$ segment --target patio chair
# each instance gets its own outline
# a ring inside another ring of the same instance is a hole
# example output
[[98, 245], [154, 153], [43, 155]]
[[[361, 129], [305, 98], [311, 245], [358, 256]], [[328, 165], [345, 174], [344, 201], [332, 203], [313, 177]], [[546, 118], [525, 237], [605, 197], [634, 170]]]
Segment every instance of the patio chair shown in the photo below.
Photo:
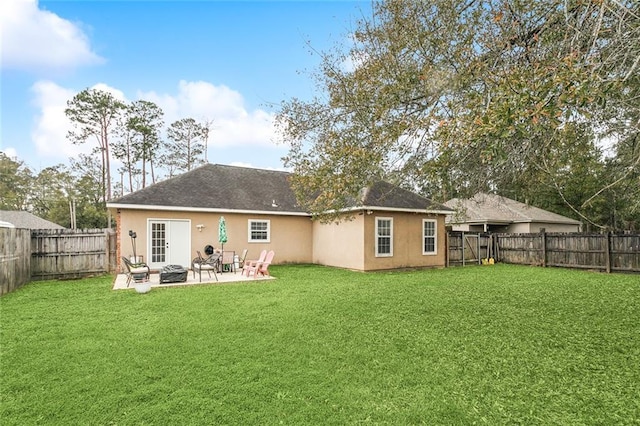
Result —
[[269, 266], [272, 262], [275, 252], [272, 250], [267, 253], [267, 254], [263, 262], [258, 262], [253, 266], [249, 266], [247, 270], [247, 278], [253, 272], [254, 279], [259, 275], [266, 276], [270, 276], [268, 269]]
[[149, 281], [150, 275], [150, 270], [149, 266], [144, 263], [132, 263], [127, 257], [123, 256], [122, 257], [123, 262], [127, 270], [127, 281], [126, 283], [128, 288], [131, 281], [140, 282]]
[[244, 269], [244, 265], [248, 251], [248, 249], [244, 248], [238, 260], [238, 268], [242, 269], [243, 267]]
[[223, 251], [220, 263], [220, 271], [223, 272], [227, 270], [230, 272], [235, 272], [234, 264], [235, 252], [236, 251]]
[[257, 263], [262, 262], [263, 262], [267, 254], [267, 250], [262, 250], [258, 259], [254, 260], [247, 260], [244, 262], [241, 274], [244, 274], [249, 268], [254, 267]]
[[196, 251], [198, 256], [192, 260], [192, 268], [194, 279], [196, 271], [197, 271], [199, 275], [199, 281], [202, 282], [202, 271], [206, 271], [211, 278], [211, 272], [213, 271], [216, 281], [218, 281], [216, 271], [219, 267], [220, 255], [216, 253], [214, 253], [205, 258], [201, 255], [200, 251]]

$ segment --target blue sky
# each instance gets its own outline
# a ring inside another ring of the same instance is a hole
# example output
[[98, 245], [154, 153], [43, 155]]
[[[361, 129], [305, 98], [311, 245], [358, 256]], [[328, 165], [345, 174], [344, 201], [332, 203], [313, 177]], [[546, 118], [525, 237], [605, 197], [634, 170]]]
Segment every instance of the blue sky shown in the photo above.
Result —
[[273, 117], [279, 102], [292, 98], [309, 99], [314, 93], [314, 83], [307, 73], [317, 68], [320, 58], [309, 49], [324, 51], [339, 45], [346, 45], [358, 19], [371, 13], [370, 1], [66, 1], [3, 0], [0, 5], [0, 26], [2, 33], [0, 150], [23, 161], [36, 172], [51, 165], [69, 162], [68, 158], [90, 150], [93, 145], [74, 146], [65, 138], [70, 126], [64, 115], [65, 102], [85, 88], [101, 88], [126, 101], [143, 99], [155, 102], [164, 110], [166, 124], [185, 117], [214, 121], [208, 155], [209, 162], [279, 169], [283, 167], [280, 158], [286, 154], [288, 148], [274, 143]]

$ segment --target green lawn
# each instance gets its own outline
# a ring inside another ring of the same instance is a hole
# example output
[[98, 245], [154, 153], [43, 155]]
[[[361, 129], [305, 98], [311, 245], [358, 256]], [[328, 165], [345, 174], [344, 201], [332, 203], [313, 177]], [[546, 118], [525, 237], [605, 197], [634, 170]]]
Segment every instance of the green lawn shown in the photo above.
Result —
[[638, 424], [640, 420], [640, 276], [497, 265], [493, 266], [387, 273], [360, 273], [316, 266], [272, 266], [275, 281], [156, 289], [143, 296], [132, 291], [111, 291], [112, 277], [62, 282], [34, 282], [0, 299], [1, 348], [0, 419], [4, 425], [55, 424], [178, 424], [444, 424]]

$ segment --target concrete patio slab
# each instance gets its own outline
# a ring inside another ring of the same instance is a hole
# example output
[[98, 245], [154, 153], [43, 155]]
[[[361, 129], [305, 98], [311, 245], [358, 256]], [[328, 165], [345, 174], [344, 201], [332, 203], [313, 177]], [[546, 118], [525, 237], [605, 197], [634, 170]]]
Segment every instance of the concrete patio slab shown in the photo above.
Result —
[[[151, 273], [150, 278], [151, 288], [160, 288], [204, 284], [221, 284], [243, 282], [258, 282], [276, 279], [269, 276], [265, 277], [259, 276], [255, 279], [253, 276], [249, 277], [239, 272], [226, 272], [217, 274], [218, 282], [212, 273], [210, 278], [207, 273], [202, 273], [202, 281], [200, 283], [198, 273], [194, 276], [192, 271], [188, 271], [186, 282], [168, 283], [164, 283], [160, 284], [160, 278], [159, 273]], [[132, 281], [127, 288], [127, 274], [117, 274], [112, 290], [124, 290], [129, 289], [134, 290], [134, 282]]]

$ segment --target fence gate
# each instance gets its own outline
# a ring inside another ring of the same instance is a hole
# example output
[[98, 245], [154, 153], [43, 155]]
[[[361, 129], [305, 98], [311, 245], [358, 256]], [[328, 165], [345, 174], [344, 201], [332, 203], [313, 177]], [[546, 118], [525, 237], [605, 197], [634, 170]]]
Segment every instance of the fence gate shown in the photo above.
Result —
[[483, 259], [494, 257], [494, 246], [493, 239], [490, 234], [469, 232], [451, 231], [447, 235], [447, 266], [464, 266], [470, 264], [481, 264]]

